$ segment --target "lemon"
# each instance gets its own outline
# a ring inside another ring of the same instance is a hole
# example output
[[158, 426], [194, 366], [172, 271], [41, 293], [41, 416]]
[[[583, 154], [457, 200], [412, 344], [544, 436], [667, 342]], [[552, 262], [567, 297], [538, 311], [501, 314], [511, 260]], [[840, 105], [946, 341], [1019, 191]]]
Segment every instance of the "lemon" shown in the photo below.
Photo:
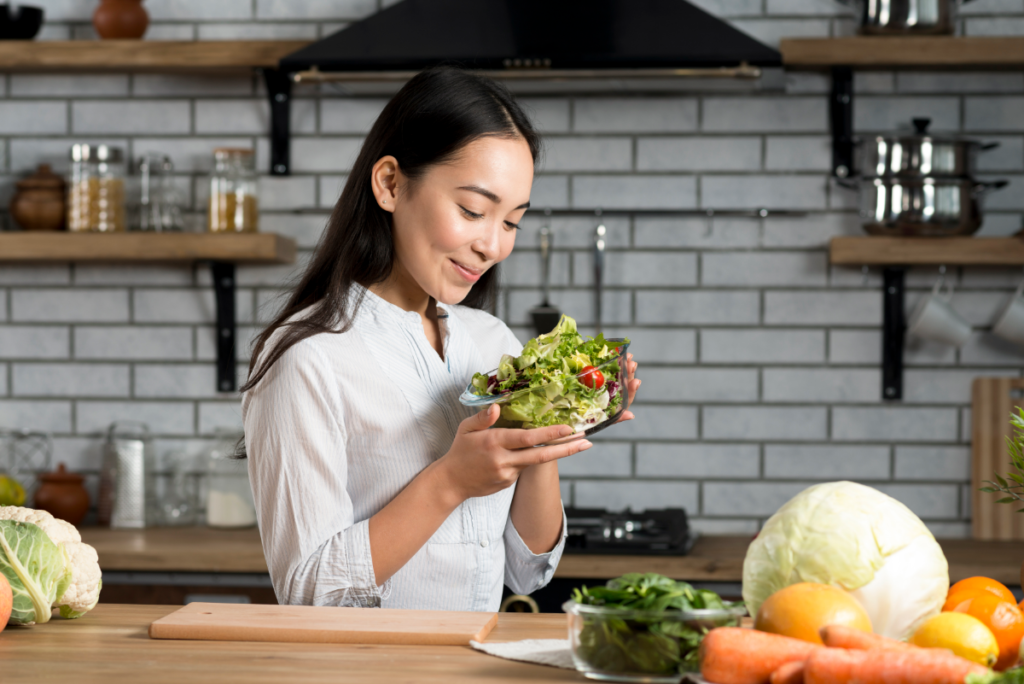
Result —
[[25, 500], [25, 492], [21, 485], [15, 480], [8, 476], [0, 476], [0, 505], [11, 506], [20, 506], [24, 504]]
[[987, 667], [993, 666], [996, 662], [1000, 652], [998, 643], [994, 635], [982, 621], [968, 614], [956, 612], [944, 612], [930, 618], [922, 624], [910, 639], [910, 643], [920, 647], [948, 649], [959, 656]]

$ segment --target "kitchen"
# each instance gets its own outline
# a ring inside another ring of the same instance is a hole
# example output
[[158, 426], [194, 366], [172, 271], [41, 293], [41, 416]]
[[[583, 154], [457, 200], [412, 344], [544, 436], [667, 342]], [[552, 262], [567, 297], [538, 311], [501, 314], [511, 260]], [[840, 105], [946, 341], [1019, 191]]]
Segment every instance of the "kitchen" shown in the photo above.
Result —
[[[544, 138], [545, 148], [515, 251], [503, 266], [499, 314], [523, 342], [534, 335], [529, 311], [541, 301], [540, 227], [551, 228], [550, 302], [595, 332], [594, 232], [606, 227], [600, 314], [605, 335], [629, 337], [644, 385], [633, 409], [637, 419], [596, 435], [592, 450], [560, 462], [562, 498], [567, 507], [636, 511], [683, 508], [698, 539], [693, 557], [648, 556], [643, 565], [594, 567], [587, 554], [565, 554], [557, 574], [571, 586], [648, 568], [681, 579], [738, 585], [743, 549], [716, 556], [699, 545], [724, 537], [751, 538], [780, 506], [813, 483], [849, 479], [869, 485], [906, 504], [946, 547], [970, 543], [977, 493], [971, 480], [973, 379], [1021, 377], [1021, 346], [993, 334], [992, 327], [1023, 277], [1020, 257], [995, 265], [903, 255], [906, 316], [940, 279], [954, 290], [951, 308], [971, 326], [962, 347], [907, 335], [894, 353], [893, 301], [883, 296], [887, 265], [878, 254], [858, 254], [840, 265], [832, 237], [864, 238], [858, 193], [835, 172], [833, 133], [833, 64], [818, 58], [817, 66], [764, 67], [761, 79], [630, 79], [512, 84]], [[220, 1], [143, 4], [150, 15], [143, 46], [180, 41], [283, 41], [276, 55], [247, 55], [248, 63], [182, 71], [131, 66], [150, 53], [133, 45], [91, 69], [7, 67], [0, 83], [0, 206], [9, 207], [17, 186], [45, 163], [65, 178], [72, 144], [116, 146], [132, 164], [125, 185], [138, 182], [137, 161], [151, 151], [170, 157], [169, 181], [188, 231], [204, 231], [215, 148], [253, 149], [261, 237], [282, 236], [257, 257], [238, 258], [233, 301], [207, 266], [215, 257], [75, 260], [82, 248], [47, 259], [19, 257], [0, 265], [0, 429], [47, 433], [52, 447], [45, 467], [82, 474], [91, 500], [82, 535], [97, 546], [104, 571], [104, 602], [163, 603], [156, 596], [272, 595], [255, 529], [238, 531], [161, 527], [138, 531], [95, 529], [107, 429], [116, 421], [145, 422], [158, 457], [206, 458], [221, 439], [242, 429], [238, 395], [219, 386], [238, 387], [247, 372], [250, 342], [268, 321], [315, 246], [367, 131], [397, 84], [294, 83], [287, 95], [290, 136], [270, 135], [276, 120], [264, 78], [254, 71], [393, 4], [362, 0], [300, 3]], [[863, 68], [850, 55], [853, 136], [910, 134], [913, 118], [930, 118], [931, 128], [1001, 145], [977, 154], [977, 179], [1010, 183], [983, 198], [984, 224], [974, 238], [1007, 238], [1021, 229], [1024, 139], [1019, 120], [1024, 74], [980, 58], [930, 55], [942, 68]], [[783, 39], [852, 37], [858, 23], [850, 9], [827, 0], [736, 1], [696, 4], [774, 50]], [[101, 45], [91, 19], [98, 3], [39, 2], [46, 16], [30, 55], [67, 64], [66, 41]], [[983, 37], [1019, 34], [1024, 8], [1013, 2], [976, 0], [964, 5], [955, 23], [958, 35]], [[1018, 543], [1002, 576], [991, 566], [969, 570], [1016, 586], [1023, 554]], [[129, 554], [159, 534], [169, 550]], [[14, 217], [4, 212], [4, 237], [22, 238]], [[234, 364], [220, 339], [237, 339]], [[236, 326], [220, 326], [233, 303]], [[898, 380], [900, 399], [882, 394]], [[733, 568], [724, 575], [693, 566]], [[271, 172], [282, 158], [288, 175]]]

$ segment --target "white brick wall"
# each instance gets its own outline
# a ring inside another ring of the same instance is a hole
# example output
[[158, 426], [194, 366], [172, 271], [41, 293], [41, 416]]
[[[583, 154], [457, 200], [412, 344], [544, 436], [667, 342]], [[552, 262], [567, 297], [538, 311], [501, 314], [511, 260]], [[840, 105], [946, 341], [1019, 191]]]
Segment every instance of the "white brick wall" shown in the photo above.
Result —
[[[854, 194], [829, 182], [828, 77], [791, 71], [782, 90], [705, 93], [699, 83], [687, 94], [526, 95], [522, 100], [547, 138], [531, 200], [536, 207], [803, 209], [803, 218], [602, 217], [609, 230], [604, 307], [606, 334], [630, 337], [644, 381], [632, 421], [600, 433], [594, 449], [561, 464], [566, 502], [614, 508], [684, 505], [702, 533], [751, 534], [785, 500], [813, 482], [849, 478], [876, 486], [912, 506], [938, 535], [969, 534], [970, 380], [978, 374], [1020, 376], [1024, 351], [989, 334], [992, 318], [1022, 277], [1018, 269], [954, 269], [955, 306], [976, 329], [963, 350], [908, 340], [904, 402], [890, 405], [880, 401], [880, 271], [827, 266], [827, 243], [832, 236], [861, 234]], [[113, 419], [149, 422], [164, 449], [195, 445], [219, 427], [239, 426], [238, 398], [215, 392], [214, 301], [206, 266], [0, 266], [0, 427], [50, 429], [60, 458], [92, 475], [99, 464], [100, 435]], [[259, 77], [148, 74], [0, 75], [0, 205], [6, 207], [14, 182], [43, 162], [64, 173], [71, 142], [115, 143], [134, 158], [153, 149], [172, 155], [190, 221], [201, 226], [212, 147], [253, 146], [262, 173], [269, 164], [268, 108]], [[906, 128], [912, 116], [928, 116], [936, 130], [949, 129], [1001, 144], [978, 158], [986, 177], [1011, 179], [1013, 186], [986, 198], [985, 234], [1012, 234], [1024, 215], [1024, 75], [1008, 72], [889, 72], [862, 72], [855, 76], [857, 133]], [[261, 229], [296, 237], [303, 262], [315, 245], [360, 144], [387, 100], [299, 86], [292, 110], [294, 176], [261, 178]], [[389, 0], [169, 0], [152, 4], [149, 39], [314, 38], [393, 3]], [[854, 30], [849, 10], [828, 0], [699, 0], [697, 4], [772, 44], [784, 35], [848, 35]], [[593, 323], [591, 254], [595, 217], [553, 218], [552, 301], [588, 329]], [[501, 313], [523, 339], [530, 335], [528, 309], [540, 302], [537, 230], [544, 217], [526, 216], [515, 252], [504, 268]], [[244, 374], [250, 344], [276, 306], [294, 268], [240, 267], [237, 305], [239, 374]], [[978, 0], [964, 6], [959, 30], [967, 35], [1024, 34], [1024, 0]], [[39, 0], [48, 14], [42, 39], [92, 38], [91, 7], [77, 0]], [[915, 269], [908, 274], [908, 307], [932, 286], [935, 269]]]

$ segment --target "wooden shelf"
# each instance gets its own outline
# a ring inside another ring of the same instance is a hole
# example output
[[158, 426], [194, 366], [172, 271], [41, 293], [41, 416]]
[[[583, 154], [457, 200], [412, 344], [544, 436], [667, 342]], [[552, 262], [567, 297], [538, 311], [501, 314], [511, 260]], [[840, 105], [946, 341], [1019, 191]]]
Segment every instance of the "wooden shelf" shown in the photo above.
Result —
[[62, 72], [141, 71], [184, 72], [193, 71], [237, 71], [259, 67], [276, 68], [281, 58], [308, 45], [309, 41], [268, 40], [258, 41], [204, 41], [81, 40], [77, 41], [0, 41], [0, 72], [20, 72], [41, 71]]
[[779, 43], [784, 66], [794, 68], [820, 68], [836, 66], [859, 68], [889, 68], [898, 67], [921, 68], [1018, 68], [1024, 65], [1024, 37], [958, 37], [936, 36], [900, 37], [884, 36], [857, 36], [859, 37], [815, 39], [784, 39]]
[[901, 266], [924, 265], [968, 266], [1024, 266], [1024, 238], [981, 238], [967, 237], [945, 238], [866, 237], [833, 237], [830, 244], [830, 263], [837, 265], [878, 265]]
[[262, 264], [286, 264], [295, 262], [296, 246], [294, 239], [270, 233], [239, 234], [161, 233], [132, 232], [112, 234], [74, 233], [7, 232], [0, 234], [0, 262], [92, 262], [115, 263], [215, 261]]

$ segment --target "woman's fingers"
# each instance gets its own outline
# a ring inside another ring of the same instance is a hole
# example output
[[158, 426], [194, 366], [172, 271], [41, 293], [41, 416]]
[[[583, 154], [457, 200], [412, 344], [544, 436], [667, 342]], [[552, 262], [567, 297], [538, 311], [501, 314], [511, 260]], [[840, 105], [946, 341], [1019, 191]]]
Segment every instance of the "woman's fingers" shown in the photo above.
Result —
[[503, 430], [501, 443], [504, 448], [512, 450], [529, 448], [571, 435], [574, 431], [571, 427], [564, 425], [545, 427], [526, 430], [514, 429]]
[[526, 465], [535, 465], [545, 463], [570, 456], [581, 452], [590, 448], [593, 444], [585, 439], [578, 439], [562, 444], [541, 447], [522, 452]]
[[497, 420], [500, 414], [500, 409], [496, 404], [492, 404], [487, 409], [483, 410], [472, 416], [463, 420], [460, 424], [459, 432], [465, 434], [473, 432], [486, 430], [492, 426]]

